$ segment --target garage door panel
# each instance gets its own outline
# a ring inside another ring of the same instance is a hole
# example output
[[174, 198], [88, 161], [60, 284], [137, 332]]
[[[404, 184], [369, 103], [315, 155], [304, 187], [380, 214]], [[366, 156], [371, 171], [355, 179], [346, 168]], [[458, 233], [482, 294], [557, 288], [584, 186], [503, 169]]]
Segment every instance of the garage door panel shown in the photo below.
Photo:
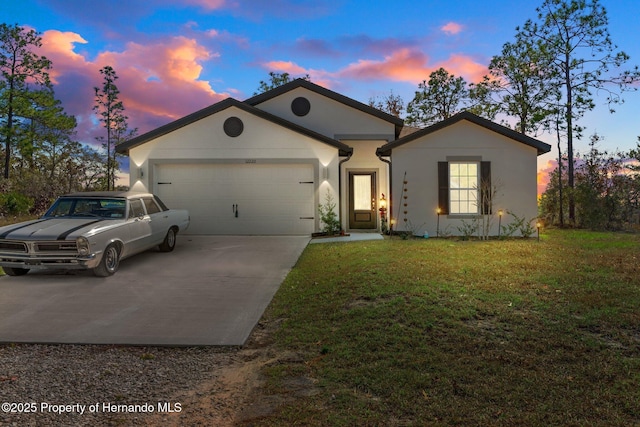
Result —
[[[190, 234], [311, 234], [314, 230], [314, 209], [314, 195], [313, 172], [313, 166], [309, 164], [251, 164], [247, 165], [229, 164], [163, 164], [156, 167], [156, 191], [161, 199], [171, 207], [189, 209], [191, 217]], [[237, 206], [237, 215], [233, 210]]]

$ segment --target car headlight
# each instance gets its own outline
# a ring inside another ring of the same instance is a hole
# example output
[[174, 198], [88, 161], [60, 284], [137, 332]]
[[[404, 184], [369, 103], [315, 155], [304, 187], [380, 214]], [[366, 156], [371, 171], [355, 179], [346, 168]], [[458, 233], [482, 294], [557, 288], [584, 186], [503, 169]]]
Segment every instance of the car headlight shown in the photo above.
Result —
[[77, 247], [77, 248], [79, 255], [85, 256], [90, 254], [90, 247], [88, 239], [84, 237], [79, 237], [76, 239]]

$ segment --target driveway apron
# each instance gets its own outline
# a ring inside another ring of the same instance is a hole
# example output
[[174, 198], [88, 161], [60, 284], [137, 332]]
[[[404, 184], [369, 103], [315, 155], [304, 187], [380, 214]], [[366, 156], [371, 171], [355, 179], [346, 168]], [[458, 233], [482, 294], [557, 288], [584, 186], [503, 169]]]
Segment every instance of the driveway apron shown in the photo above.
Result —
[[307, 236], [187, 236], [178, 236], [177, 248], [171, 253], [149, 251], [122, 261], [118, 273], [108, 278], [96, 278], [89, 272], [33, 272], [21, 277], [0, 276], [0, 342], [190, 346], [209, 345], [243, 345], [287, 274], [294, 265], [309, 241]]

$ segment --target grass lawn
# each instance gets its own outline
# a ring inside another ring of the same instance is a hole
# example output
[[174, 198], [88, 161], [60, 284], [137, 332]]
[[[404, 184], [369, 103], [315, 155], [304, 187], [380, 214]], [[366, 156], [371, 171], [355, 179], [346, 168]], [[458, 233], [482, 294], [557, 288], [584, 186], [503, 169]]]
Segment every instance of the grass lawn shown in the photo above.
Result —
[[[266, 393], [283, 396], [286, 403], [271, 415], [251, 421], [251, 425], [315, 425], [322, 426], [385, 425], [577, 426], [594, 425], [640, 426], [640, 235], [550, 230], [541, 239], [477, 242], [433, 239], [423, 240], [392, 240], [310, 245], [288, 276], [265, 314], [265, 322], [280, 322], [274, 345], [278, 350], [290, 352], [292, 356], [264, 368]], [[290, 397], [292, 385], [310, 384], [308, 392]]]

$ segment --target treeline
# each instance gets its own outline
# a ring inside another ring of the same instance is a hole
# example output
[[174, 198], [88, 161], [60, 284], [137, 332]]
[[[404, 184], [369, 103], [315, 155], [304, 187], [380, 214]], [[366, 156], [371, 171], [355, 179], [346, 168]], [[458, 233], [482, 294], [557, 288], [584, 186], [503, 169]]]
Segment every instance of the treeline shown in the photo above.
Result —
[[104, 134], [95, 138], [102, 145], [102, 149], [93, 148], [76, 140], [77, 119], [65, 112], [60, 102], [56, 97], [49, 75], [53, 65], [50, 60], [34, 53], [43, 43], [37, 32], [14, 25], [0, 24], [0, 127], [2, 176], [0, 180], [0, 215], [11, 215], [41, 212], [60, 194], [77, 191], [113, 189], [119, 162], [115, 157], [115, 145], [135, 133], [127, 131], [127, 117], [122, 113], [124, 108], [118, 98], [118, 91], [114, 83], [117, 78], [112, 67], [104, 67], [100, 72], [104, 79], [103, 87], [93, 89], [96, 102], [94, 110], [103, 126]]
[[[567, 158], [550, 174], [550, 180], [540, 202], [540, 215], [544, 222], [551, 225], [574, 225], [578, 227], [600, 230], [633, 230], [640, 231], [640, 137], [636, 148], [627, 152], [602, 150], [598, 146], [602, 138], [599, 134], [591, 135], [588, 152], [577, 156], [575, 162], [575, 185], [573, 189], [568, 186], [566, 170], [568, 169]], [[569, 193], [561, 198], [561, 192], [570, 193], [575, 201], [575, 223], [568, 223]]]

